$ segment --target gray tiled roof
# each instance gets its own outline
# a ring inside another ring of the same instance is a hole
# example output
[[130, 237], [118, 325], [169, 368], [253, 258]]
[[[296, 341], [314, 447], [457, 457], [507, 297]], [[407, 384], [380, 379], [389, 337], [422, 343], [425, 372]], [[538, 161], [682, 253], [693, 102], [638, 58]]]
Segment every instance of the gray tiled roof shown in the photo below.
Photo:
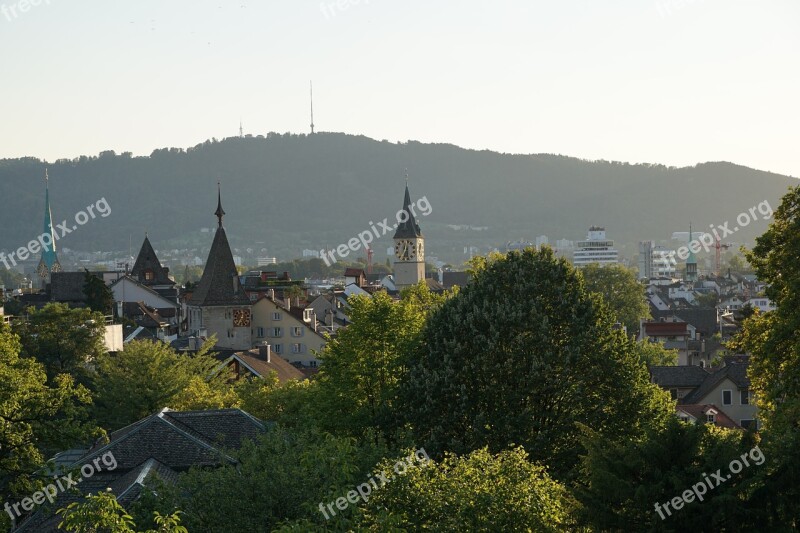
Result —
[[731, 363], [719, 369], [709, 376], [700, 386], [685, 397], [682, 403], [690, 404], [699, 403], [721, 382], [728, 377], [733, 382], [741, 389], [746, 389], [750, 387], [750, 382], [747, 376], [747, 369], [750, 363]]
[[210, 252], [201, 279], [190, 300], [188, 305], [205, 306], [250, 306], [251, 302], [239, 280], [238, 274], [224, 228], [220, 226], [216, 231]]
[[653, 383], [665, 388], [674, 388], [699, 387], [710, 375], [708, 371], [698, 366], [653, 366], [649, 369]]
[[[131, 276], [143, 284], [150, 285], [173, 285], [174, 283], [168, 276], [167, 272], [161, 264], [147, 236], [146, 235], [144, 241], [131, 271]], [[153, 272], [153, 280], [149, 281], [145, 280], [145, 271], [150, 270]]]

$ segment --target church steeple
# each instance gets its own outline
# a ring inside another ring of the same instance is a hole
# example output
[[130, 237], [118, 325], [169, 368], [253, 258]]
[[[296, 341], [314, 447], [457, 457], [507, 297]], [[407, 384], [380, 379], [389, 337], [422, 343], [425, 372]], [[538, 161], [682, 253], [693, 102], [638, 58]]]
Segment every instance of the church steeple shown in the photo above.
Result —
[[61, 270], [61, 266], [58, 260], [56, 252], [55, 235], [52, 222], [52, 217], [49, 196], [49, 178], [47, 168], [45, 171], [45, 207], [43, 232], [40, 241], [42, 245], [41, 259], [37, 268], [38, 275], [44, 280], [48, 278], [51, 272], [57, 272]]
[[695, 255], [692, 249], [694, 242], [693, 237], [692, 226], [690, 222], [689, 230], [689, 238], [688, 242], [689, 252], [686, 263], [686, 280], [691, 282], [697, 281], [698, 277], [697, 268], [697, 260]]
[[225, 213], [222, 207], [221, 202], [221, 190], [220, 183], [218, 180], [218, 205], [215, 214], [218, 219], [218, 225], [221, 229], [222, 225], [222, 220]]
[[403, 206], [397, 217], [398, 223], [396, 231], [393, 238], [395, 243], [394, 278], [395, 286], [400, 289], [416, 284], [425, 279], [424, 237], [415, 218], [408, 185], [408, 176], [406, 172], [406, 183]]
[[406, 238], [418, 238], [423, 236], [420, 228], [416, 220], [413, 212], [411, 208], [411, 203], [408, 185], [408, 176], [406, 173], [406, 180], [405, 193], [402, 211], [406, 213], [402, 216], [405, 220], [400, 222], [394, 235], [393, 239]]

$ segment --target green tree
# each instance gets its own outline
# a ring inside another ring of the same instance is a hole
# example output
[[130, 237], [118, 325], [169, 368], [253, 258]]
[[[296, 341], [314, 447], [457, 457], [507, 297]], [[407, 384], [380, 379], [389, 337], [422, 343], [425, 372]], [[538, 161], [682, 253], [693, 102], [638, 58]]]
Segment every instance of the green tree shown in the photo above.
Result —
[[103, 314], [87, 309], [71, 309], [65, 304], [51, 303], [39, 310], [30, 308], [27, 319], [16, 321], [13, 327], [15, 333], [21, 338], [23, 356], [34, 358], [44, 364], [49, 378], [53, 380], [57, 374], [69, 373], [82, 381], [87, 374], [87, 365], [92, 363], [105, 352], [104, 340], [105, 330], [105, 320]]
[[598, 264], [590, 264], [581, 269], [587, 291], [600, 294], [612, 310], [617, 320], [625, 326], [629, 335], [635, 335], [639, 328], [639, 318], [651, 318], [650, 310], [645, 295], [645, 287], [637, 279], [632, 270], [620, 265], [599, 266]]
[[[85, 500], [69, 504], [66, 508], [60, 509], [56, 512], [63, 517], [58, 527], [73, 533], [136, 533], [134, 520], [119, 503], [114, 495], [108, 492], [89, 495]], [[180, 524], [180, 512], [176, 512], [170, 515], [163, 516], [156, 512], [154, 519], [157, 529], [151, 529], [142, 533], [188, 533], [188, 529]]]
[[117, 429], [167, 407], [178, 409], [194, 409], [228, 407], [227, 403], [236, 399], [227, 383], [227, 375], [213, 373], [220, 363], [206, 352], [214, 342], [208, 341], [203, 349], [193, 356], [177, 354], [170, 346], [159, 341], [133, 341], [125, 346], [125, 350], [116, 354], [106, 354], [98, 361], [94, 384], [96, 395], [96, 417], [106, 429]]
[[547, 464], [557, 479], [568, 474], [575, 465], [581, 449], [576, 422], [584, 422], [601, 432], [636, 437], [644, 427], [660, 423], [673, 412], [667, 396], [649, 381], [646, 367], [641, 364], [633, 343], [613, 327], [615, 319], [600, 298], [587, 292], [581, 275], [563, 259], [557, 259], [549, 248], [511, 253], [478, 270], [471, 284], [449, 300], [428, 319], [421, 348], [414, 356], [404, 390], [402, 411], [406, 413], [418, 440], [434, 455], [446, 450], [464, 454], [487, 445], [495, 453], [513, 444], [523, 445], [536, 460]]
[[18, 337], [10, 332], [7, 326], [0, 324], [0, 493], [7, 498], [12, 493], [29, 493], [36, 478], [35, 472], [45, 462], [45, 458], [61, 449], [81, 443], [93, 435], [98, 435], [94, 426], [87, 423], [83, 407], [91, 402], [89, 391], [80, 385], [76, 385], [70, 375], [62, 374], [48, 382], [43, 365], [34, 359], [19, 357], [21, 347]]
[[114, 311], [113, 307], [114, 303], [114, 298], [112, 292], [102, 279], [92, 274], [87, 270], [85, 270], [85, 275], [83, 291], [87, 298], [86, 305], [93, 311], [106, 315], [113, 315]]
[[329, 341], [321, 357], [324, 363], [317, 378], [321, 397], [320, 407], [328, 413], [329, 429], [352, 435], [363, 435], [366, 431], [375, 430], [391, 438], [400, 422], [396, 404], [399, 385], [406, 375], [408, 355], [419, 345], [421, 331], [425, 318], [422, 308], [428, 300], [420, 292], [410, 291], [407, 299], [395, 302], [386, 293], [380, 292], [371, 297], [355, 296], [349, 299], [350, 324]]
[[800, 342], [797, 335], [800, 318], [800, 248], [800, 187], [793, 187], [783, 198], [767, 231], [756, 239], [756, 245], [746, 256], [759, 280], [767, 284], [766, 295], [777, 306], [773, 312], [756, 313], [745, 321], [742, 330], [730, 345], [733, 350], [751, 353], [749, 375], [764, 432], [764, 454], [780, 459], [765, 474], [763, 488], [754, 495], [754, 499], [764, 511], [763, 524], [767, 527], [796, 527], [800, 522], [800, 449]]
[[699, 295], [697, 298], [698, 306], [705, 308], [711, 308], [715, 307], [719, 302], [719, 296], [716, 291], [711, 291], [711, 292]]
[[[575, 493], [582, 506], [579, 513], [582, 524], [596, 531], [732, 531], [749, 530], [745, 523], [757, 530], [757, 524], [750, 518], [751, 512], [743, 502], [752, 486], [754, 477], [766, 459], [760, 448], [754, 451], [752, 436], [736, 430], [725, 430], [710, 424], [688, 424], [673, 417], [662, 427], [649, 431], [644, 439], [634, 440], [600, 436], [596, 431], [586, 430], [583, 439], [588, 452], [582, 459], [583, 473]], [[748, 465], [718, 486], [711, 474], [719, 471], [723, 477], [731, 472], [729, 466], [733, 459], [741, 460], [743, 453], [748, 453]], [[695, 497], [679, 510], [672, 507], [663, 508], [664, 504], [692, 489], [696, 484], [703, 502]], [[713, 490], [703, 487], [706, 477], [714, 484]]]
[[678, 351], [674, 349], [666, 349], [663, 344], [656, 342], [652, 342], [644, 340], [635, 342], [635, 348], [640, 360], [647, 366], [675, 366], [678, 362]]
[[347, 531], [358, 511], [354, 506], [353, 513], [345, 516], [341, 513], [327, 521], [320, 510], [320, 504], [331, 502], [346, 494], [367, 477], [371, 468], [385, 453], [385, 449], [358, 442], [348, 437], [338, 437], [315, 431], [290, 431], [278, 426], [274, 426], [255, 442], [247, 441], [235, 455], [238, 463], [212, 470], [196, 468], [181, 476], [176, 486], [161, 492], [169, 507], [183, 510], [185, 523], [190, 531], [271, 531], [286, 523], [298, 521], [308, 524], [324, 525], [338, 531]]
[[544, 467], [531, 463], [525, 451], [518, 447], [492, 456], [485, 447], [461, 458], [449, 453], [441, 462], [412, 463], [402, 475], [397, 474], [396, 461], [384, 461], [376, 470], [391, 474], [390, 482], [372, 495], [368, 501], [362, 525], [373, 531], [386, 531], [390, 525], [396, 531], [433, 531], [450, 532], [475, 531], [565, 531], [571, 523], [570, 514], [572, 505], [566, 488], [551, 478]]

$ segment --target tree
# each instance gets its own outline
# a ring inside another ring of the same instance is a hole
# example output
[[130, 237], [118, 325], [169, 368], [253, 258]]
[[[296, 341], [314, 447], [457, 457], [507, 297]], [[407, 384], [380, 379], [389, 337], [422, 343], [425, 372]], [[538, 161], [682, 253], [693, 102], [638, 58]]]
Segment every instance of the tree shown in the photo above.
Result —
[[[589, 453], [582, 458], [583, 472], [575, 494], [582, 505], [579, 514], [583, 526], [589, 526], [592, 531], [731, 531], [759, 529], [744, 501], [758, 472], [766, 458], [759, 448], [755, 451], [752, 436], [741, 431], [721, 429], [711, 424], [689, 424], [672, 417], [663, 427], [650, 430], [644, 439], [634, 440], [600, 436], [597, 432], [586, 430], [582, 439]], [[679, 510], [659, 507], [697, 485], [704, 485], [707, 477], [715, 484], [713, 490], [698, 486], [702, 502], [695, 496]], [[732, 460], [741, 458], [748, 451], [748, 463], [718, 486], [711, 474], [719, 471], [723, 477], [731, 473], [729, 466]]]
[[697, 298], [698, 306], [706, 308], [711, 308], [715, 307], [719, 302], [719, 296], [716, 291], [712, 291], [704, 294], [700, 294]]
[[[109, 492], [101, 492], [94, 495], [88, 495], [84, 501], [70, 503], [66, 508], [60, 509], [56, 512], [63, 517], [59, 527], [69, 532], [78, 533], [136, 533], [134, 520], [119, 503], [114, 495]], [[142, 533], [188, 533], [188, 529], [180, 524], [180, 512], [176, 512], [170, 515], [163, 516], [156, 512], [154, 518], [157, 529], [151, 529]]]
[[166, 407], [188, 409], [228, 407], [227, 403], [236, 399], [226, 382], [227, 374], [213, 374], [220, 363], [206, 353], [214, 341], [207, 342], [195, 356], [177, 354], [170, 346], [159, 341], [134, 341], [126, 345], [125, 350], [116, 354], [106, 354], [98, 362], [94, 383], [96, 394], [96, 416], [103, 426], [110, 429], [117, 429], [154, 413]]
[[406, 374], [408, 354], [414, 351], [420, 340], [420, 334], [425, 318], [420, 306], [425, 304], [417, 297], [428, 298], [417, 292], [411, 292], [406, 300], [396, 303], [386, 293], [380, 292], [372, 296], [353, 296], [348, 300], [351, 323], [330, 340], [320, 356], [324, 363], [318, 376], [321, 399], [320, 407], [329, 411], [329, 429], [352, 435], [362, 435], [371, 429], [390, 437], [399, 424], [396, 402], [399, 384]]
[[92, 274], [87, 270], [85, 270], [85, 275], [83, 291], [87, 298], [86, 305], [93, 311], [106, 315], [113, 315], [114, 311], [113, 307], [114, 303], [114, 297], [112, 292], [102, 279]]
[[676, 366], [678, 362], [678, 351], [674, 349], [666, 349], [663, 344], [656, 342], [652, 342], [645, 340], [635, 342], [635, 348], [640, 360], [647, 366]]
[[645, 287], [637, 279], [632, 270], [620, 265], [613, 265], [601, 266], [597, 264], [591, 264], [580, 269], [589, 292], [600, 294], [609, 306], [619, 322], [625, 326], [629, 335], [633, 335], [639, 330], [639, 318], [650, 318], [650, 310], [645, 295]]
[[76, 385], [70, 375], [62, 374], [49, 382], [43, 365], [34, 359], [19, 357], [21, 347], [18, 337], [10, 332], [7, 326], [0, 324], [0, 494], [7, 497], [12, 493], [29, 493], [37, 471], [49, 454], [84, 441], [93, 435], [97, 436], [96, 428], [85, 421], [86, 414], [82, 407], [91, 402], [89, 391], [80, 385]]
[[13, 330], [20, 337], [22, 345], [22, 355], [36, 359], [45, 365], [48, 377], [53, 380], [59, 373], [69, 373], [82, 381], [85, 379], [88, 364], [93, 362], [106, 351], [104, 346], [105, 320], [103, 314], [87, 309], [71, 309], [65, 304], [51, 303], [39, 310], [30, 309], [27, 319], [16, 321]]
[[749, 375], [764, 433], [764, 454], [781, 459], [765, 475], [763, 489], [755, 494], [753, 498], [765, 508], [764, 524], [773, 527], [797, 526], [800, 522], [800, 465], [800, 350], [800, 342], [797, 333], [800, 320], [800, 256], [800, 187], [793, 187], [783, 198], [767, 231], [756, 239], [756, 246], [746, 253], [747, 261], [752, 265], [759, 280], [767, 284], [766, 295], [777, 306], [774, 311], [756, 314], [745, 320], [742, 330], [730, 345], [733, 350], [750, 352], [751, 356]]
[[237, 463], [212, 470], [196, 468], [181, 476], [176, 486], [159, 490], [168, 508], [178, 508], [184, 511], [185, 524], [190, 531], [271, 531], [288, 522], [300, 521], [310, 524], [325, 525], [336, 531], [346, 531], [352, 523], [352, 515], [344, 517], [341, 513], [327, 521], [319, 509], [320, 504], [335, 501], [368, 477], [370, 469], [387, 451], [364, 442], [360, 444], [350, 437], [337, 437], [318, 431], [293, 431], [274, 425], [255, 442], [247, 441], [235, 455]]
[[485, 447], [463, 457], [447, 454], [442, 462], [409, 466], [404, 473], [395, 475], [399, 470], [395, 461], [385, 461], [376, 469], [393, 474], [389, 484], [372, 494], [367, 503], [362, 523], [374, 531], [386, 531], [389, 524], [396, 531], [433, 531], [450, 532], [475, 531], [565, 531], [571, 524], [570, 513], [572, 505], [566, 488], [551, 478], [544, 467], [530, 462], [525, 451], [519, 447], [492, 456]]
[[631, 341], [613, 327], [615, 319], [598, 296], [587, 293], [581, 275], [563, 259], [557, 259], [550, 248], [512, 252], [477, 271], [472, 283], [430, 315], [403, 390], [401, 411], [407, 414], [418, 442], [435, 455], [446, 450], [461, 454], [486, 446], [495, 454], [513, 444], [523, 445], [536, 461], [544, 462], [557, 479], [567, 475], [576, 465], [580, 448], [576, 422], [584, 422], [601, 432], [634, 437], [644, 428], [672, 416], [668, 397], [651, 383]]

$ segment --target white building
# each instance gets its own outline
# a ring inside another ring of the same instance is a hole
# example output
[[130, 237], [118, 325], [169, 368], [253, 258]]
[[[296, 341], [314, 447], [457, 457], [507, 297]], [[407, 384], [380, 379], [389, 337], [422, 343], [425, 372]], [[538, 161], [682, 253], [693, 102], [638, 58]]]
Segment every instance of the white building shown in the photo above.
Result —
[[577, 267], [581, 267], [595, 263], [602, 266], [606, 265], [619, 263], [618, 252], [614, 247], [614, 241], [606, 238], [605, 228], [601, 227], [593, 226], [589, 229], [587, 240], [576, 242], [573, 254], [573, 264]]

